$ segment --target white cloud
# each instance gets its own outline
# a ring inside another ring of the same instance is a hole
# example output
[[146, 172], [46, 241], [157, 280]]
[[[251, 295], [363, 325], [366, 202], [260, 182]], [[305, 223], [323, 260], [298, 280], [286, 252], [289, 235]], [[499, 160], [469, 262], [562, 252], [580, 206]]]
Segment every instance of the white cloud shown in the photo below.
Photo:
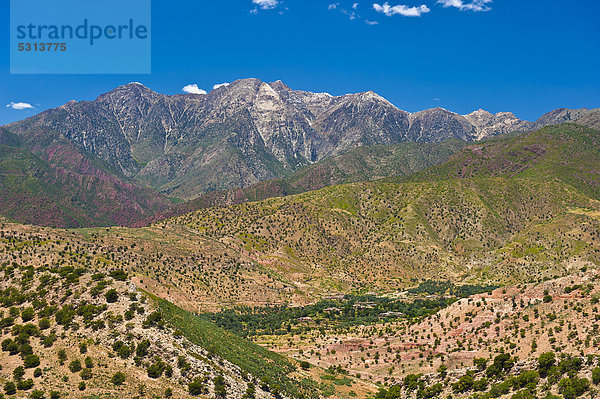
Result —
[[198, 84], [189, 84], [182, 88], [182, 91], [186, 93], [193, 94], [206, 94], [208, 93], [204, 90], [200, 89], [197, 85]]
[[279, 4], [279, 0], [252, 0], [252, 3], [256, 5], [261, 9], [266, 10], [268, 10], [276, 8]]
[[[408, 17], [419, 17], [423, 14], [428, 13], [431, 11], [426, 5], [421, 5], [417, 7], [410, 7], [406, 5], [402, 5], [390, 6], [388, 2], [386, 2], [382, 5], [375, 3], [373, 5], [374, 10], [381, 13], [385, 14], [387, 16], [400, 15]], [[454, 1], [456, 0], [449, 0]]]
[[487, 5], [493, 2], [493, 0], [474, 0], [469, 3], [462, 0], [438, 0], [436, 4], [441, 4], [444, 8], [452, 7], [457, 8], [461, 11], [486, 12], [492, 9]]
[[378, 25], [379, 23], [378, 21], [366, 20], [365, 19], [365, 23], [368, 25]]
[[217, 89], [221, 87], [225, 87], [229, 85], [230, 84], [226, 82], [224, 83], [216, 84], [213, 86], [213, 90]]
[[357, 11], [359, 4], [358, 2], [353, 3], [350, 9], [342, 8], [340, 8], [340, 4], [339, 2], [337, 3], [332, 3], [328, 5], [328, 10], [333, 11], [331, 10], [336, 11], [336, 10], [345, 15], [351, 20], [361, 19], [360, 18], [360, 16]]
[[6, 105], [6, 107], [11, 108], [16, 110], [33, 109], [34, 109], [34, 105], [33, 107], [31, 104], [23, 102], [11, 102], [11, 103]]
[[355, 11], [351, 11], [343, 9], [341, 9], [340, 12], [345, 15], [351, 20], [354, 20], [359, 17], [357, 13]]

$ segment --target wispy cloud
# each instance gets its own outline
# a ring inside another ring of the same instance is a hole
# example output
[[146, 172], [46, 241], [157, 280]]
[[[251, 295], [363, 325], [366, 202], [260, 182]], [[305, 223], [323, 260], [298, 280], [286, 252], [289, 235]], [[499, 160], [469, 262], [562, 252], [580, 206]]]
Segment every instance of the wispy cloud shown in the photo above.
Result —
[[191, 94], [206, 94], [208, 93], [204, 90], [199, 88], [197, 84], [191, 84], [184, 86], [182, 89], [183, 92]]
[[361, 17], [360, 16], [357, 11], [359, 3], [353, 3], [350, 9], [340, 7], [340, 3], [336, 3], [332, 3], [328, 5], [328, 10], [333, 11], [338, 11], [343, 14], [345, 15], [351, 20], [359, 19]]
[[270, 10], [276, 8], [279, 4], [279, 0], [252, 0], [252, 3], [256, 5], [259, 9], [266, 10]]
[[368, 25], [377, 25], [380, 23], [377, 21], [369, 20], [365, 20], [365, 23]]
[[431, 11], [426, 5], [422, 5], [414, 7], [410, 7], [406, 5], [402, 5], [390, 6], [388, 2], [386, 2], [382, 5], [375, 3], [373, 5], [373, 9], [378, 12], [385, 14], [387, 16], [401, 15], [407, 17], [418, 17]]
[[223, 83], [216, 84], [213, 86], [213, 90], [217, 89], [221, 87], [225, 87], [229, 85], [231, 83], [225, 82]]
[[354, 20], [358, 18], [359, 16], [355, 11], [351, 11], [343, 9], [339, 11], [345, 15], [347, 15], [350, 20]]
[[491, 7], [487, 5], [493, 2], [493, 0], [474, 0], [470, 2], [466, 2], [462, 0], [438, 0], [436, 4], [441, 4], [444, 8], [452, 7], [457, 8], [461, 11], [484, 12], [491, 10]]
[[8, 104], [7, 103], [6, 107], [11, 108], [17, 110], [34, 109], [34, 105], [33, 107], [31, 104], [23, 102], [12, 102]]

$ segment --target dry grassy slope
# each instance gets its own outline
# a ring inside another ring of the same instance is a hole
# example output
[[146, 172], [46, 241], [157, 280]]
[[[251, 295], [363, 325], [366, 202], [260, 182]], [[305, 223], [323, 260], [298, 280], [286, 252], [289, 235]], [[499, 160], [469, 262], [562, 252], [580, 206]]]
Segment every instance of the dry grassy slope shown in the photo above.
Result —
[[[39, 356], [41, 375], [31, 369], [25, 369], [24, 380], [33, 379], [33, 388], [19, 390], [17, 397], [27, 397], [32, 390], [58, 391], [62, 397], [79, 397], [83, 395], [110, 395], [122, 397], [163, 397], [167, 389], [172, 389], [173, 397], [189, 397], [186, 384], [198, 377], [204, 379], [205, 392], [201, 397], [214, 397], [214, 378], [220, 374], [224, 375], [227, 388], [227, 398], [241, 398], [246, 391], [249, 380], [255, 383], [257, 398], [268, 398], [276, 396], [261, 388], [265, 379], [272, 393], [279, 385], [282, 392], [291, 392], [299, 388], [313, 398], [316, 391], [330, 392], [341, 399], [359, 393], [362, 397], [375, 390], [373, 385], [352, 378], [352, 386], [337, 387], [318, 378], [324, 372], [318, 369], [289, 371], [296, 368], [293, 362], [225, 332], [204, 321], [192, 320], [193, 316], [162, 301], [157, 309], [155, 301], [128, 279], [122, 281], [116, 276], [110, 277], [97, 271], [116, 270], [116, 266], [126, 266], [131, 257], [125, 255], [124, 237], [112, 238], [122, 247], [108, 246], [101, 242], [105, 239], [94, 236], [98, 243], [90, 244], [79, 230], [75, 232], [12, 224], [2, 220], [0, 227], [0, 341], [19, 338], [23, 342], [29, 341], [34, 354]], [[13, 380], [13, 369], [25, 363], [18, 353], [7, 350], [0, 353], [0, 386]], [[148, 353], [135, 360], [135, 354], [121, 358], [112, 345], [121, 340], [133, 350], [146, 338], [150, 343]], [[71, 372], [68, 367], [74, 359], [82, 361], [88, 356], [92, 359], [91, 378], [87, 378], [79, 372]], [[171, 377], [165, 371], [160, 378], [151, 378], [146, 369], [159, 358], [174, 370]], [[143, 326], [158, 308], [165, 322]], [[31, 324], [30, 337], [21, 338], [15, 325]], [[162, 245], [180, 251], [189, 243], [164, 240]], [[110, 380], [117, 371], [125, 374], [125, 384], [116, 387]], [[64, 323], [59, 311], [70, 306], [73, 318]], [[109, 302], [106, 294], [114, 288], [117, 293], [117, 300]], [[31, 307], [34, 311], [32, 318], [22, 317], [23, 310]], [[67, 358], [63, 364], [59, 363], [58, 352], [64, 349]], [[186, 331], [175, 319], [194, 326], [191, 331]], [[179, 365], [179, 355], [189, 364], [189, 371]], [[88, 350], [83, 354], [78, 347], [84, 342]], [[144, 252], [144, 240], [136, 240]], [[80, 382], [85, 382], [85, 389], [79, 389]], [[47, 318], [48, 326], [39, 321]], [[47, 337], [55, 337], [50, 343]]]
[[[416, 325], [393, 323], [362, 327], [342, 333], [324, 335], [317, 329], [299, 342], [283, 337], [262, 338], [263, 343], [304, 360], [325, 367], [331, 364], [340, 365], [368, 380], [393, 382], [410, 371], [428, 372], [436, 369], [441, 363], [460, 369], [450, 376], [455, 379], [463, 373], [462, 367], [470, 365], [473, 357], [486, 356], [502, 347], [523, 359], [528, 359], [553, 346], [568, 352], [596, 353], [598, 308], [591, 298], [600, 296], [597, 273], [590, 263], [581, 258], [571, 264], [573, 270], [588, 268], [590, 270], [555, 280], [522, 286], [499, 289], [490, 294], [461, 301]], [[242, 392], [244, 386], [235, 367], [204, 360], [205, 353], [202, 349], [173, 338], [172, 331], [139, 328], [144, 316], [136, 314], [130, 327], [109, 316], [122, 314], [130, 305], [129, 284], [112, 282], [119, 293], [119, 300], [97, 317], [105, 321], [107, 328], [95, 332], [85, 326], [80, 316], [75, 317], [79, 329], [64, 329], [51, 318], [50, 330], [56, 330], [58, 339], [51, 348], [41, 348], [36, 337], [31, 339], [33, 351], [41, 357], [42, 376], [35, 379], [34, 389], [52, 390], [56, 388], [73, 396], [81, 394], [77, 387], [81, 379], [80, 375], [71, 373], [65, 366], [75, 357], [83, 361], [84, 355], [79, 353], [78, 343], [88, 341], [88, 355], [93, 358], [92, 379], [86, 381], [86, 393], [111, 392], [124, 398], [138, 395], [141, 384], [149, 395], [158, 394], [171, 385], [176, 396], [185, 397], [183, 386], [166, 378], [154, 380], [147, 377], [143, 367], [136, 367], [132, 360], [123, 360], [113, 355], [108, 345], [118, 339], [138, 342], [145, 337], [152, 341], [151, 352], [143, 362], [150, 362], [154, 354], [170, 360], [176, 354], [191, 355], [199, 371], [214, 376], [215, 370], [222, 370], [227, 376], [232, 392]], [[98, 267], [99, 251], [118, 253], [118, 247], [94, 246], [82, 240], [81, 233], [6, 224], [2, 227], [0, 255], [3, 259], [23, 265], [53, 265], [59, 262], [66, 266]], [[62, 286], [64, 278], [58, 279], [58, 284], [43, 283], [51, 289], [45, 299], [50, 303], [79, 303], [84, 300], [99, 304], [105, 301], [90, 297], [91, 276], [86, 274], [70, 287], [74, 293], [64, 300], [67, 287]], [[22, 278], [25, 269], [17, 269], [9, 279], [5, 268], [2, 272], [2, 288], [25, 281], [25, 291], [34, 291], [39, 285], [41, 276], [53, 273], [37, 270], [30, 284]], [[2, 352], [2, 365], [7, 364], [0, 373], [4, 381], [11, 379], [12, 370], [19, 362], [19, 357]], [[126, 373], [128, 381], [137, 381], [122, 388], [114, 388], [107, 380], [118, 370]], [[564, 217], [597, 217], [599, 213], [576, 209]], [[367, 396], [369, 387], [354, 380], [353, 391], [361, 397]], [[123, 232], [120, 236], [109, 230], [111, 242], [120, 242], [123, 247], [129, 238]], [[63, 367], [57, 364], [58, 348], [66, 348], [68, 360]], [[542, 301], [545, 289], [552, 298], [550, 304]], [[581, 284], [581, 288], [567, 294], [565, 288]], [[152, 309], [148, 302], [141, 305], [147, 315]], [[115, 258], [122, 262], [127, 258], [122, 250]], [[530, 351], [533, 339], [539, 344], [536, 352]], [[3, 317], [9, 314], [8, 306], [2, 306]], [[61, 379], [64, 374], [70, 377], [66, 384]], [[201, 354], [199, 359], [190, 354], [195, 351]], [[27, 370], [25, 378], [30, 378], [33, 370]], [[18, 307], [22, 309], [30, 304], [29, 300]], [[549, 328], [554, 329], [553, 336], [546, 334]], [[2, 339], [12, 334], [5, 330]], [[30, 322], [38, 323], [40, 315]], [[186, 248], [187, 241], [178, 245]], [[99, 242], [108, 239], [99, 236]], [[310, 353], [311, 348], [320, 354]], [[15, 321], [22, 324], [18, 316]]]
[[[134, 273], [133, 279], [140, 287], [172, 301], [189, 310], [213, 309], [222, 303], [237, 302], [266, 304], [281, 301], [285, 293], [293, 292], [293, 287], [282, 282], [273, 273], [258, 266], [247, 257], [225, 244], [200, 235], [184, 227], [131, 229], [127, 228], [110, 228], [63, 230], [16, 224], [4, 221], [0, 223], [0, 228], [8, 235], [20, 234], [24, 236], [40, 234], [69, 245], [74, 249], [72, 256], [83, 265], [95, 268], [123, 268]], [[58, 246], [42, 246], [15, 253], [16, 258], [51, 264], [60, 260], [63, 256]]]
[[[141, 287], [191, 310], [209, 310], [237, 304], [307, 303], [327, 292], [355, 290], [394, 290], [409, 284], [412, 277], [449, 277], [455, 280], [526, 281], [570, 272], [572, 259], [587, 259], [597, 263], [599, 238], [598, 205], [567, 186], [555, 182], [550, 188], [543, 183], [497, 179], [408, 184], [389, 184], [371, 183], [334, 187], [303, 195], [228, 208], [209, 209], [142, 229], [113, 228], [107, 229], [51, 230], [32, 226], [6, 225], [23, 232], [42, 231], [58, 239], [73, 243], [89, 265], [96, 267], [122, 267], [136, 273], [135, 280]], [[41, 258], [48, 263], [57, 259], [58, 254], [48, 250]]]
[[[600, 239], [599, 232], [598, 204], [562, 182], [546, 183], [528, 179], [487, 178], [426, 183], [361, 183], [332, 187], [301, 195], [230, 207], [207, 209], [140, 229], [112, 228], [53, 230], [30, 226], [5, 224], [5, 228], [26, 233], [40, 232], [75, 245], [81, 258], [92, 267], [121, 268], [134, 272], [137, 285], [190, 310], [212, 310], [238, 304], [308, 303], [326, 293], [375, 290], [390, 291], [409, 285], [412, 278], [450, 278], [456, 281], [518, 282], [571, 273], [573, 261], [582, 259], [597, 263]], [[41, 253], [43, 262], [54, 262], [59, 256], [55, 250]]]
[[593, 212], [600, 205], [567, 185], [557, 181], [542, 182], [532, 179], [487, 178], [418, 183], [361, 183], [332, 187], [305, 194], [224, 208], [210, 208], [156, 224], [156, 228], [182, 225], [247, 254], [266, 268], [280, 272], [283, 278], [299, 287], [309, 285], [323, 291], [371, 290], [376, 289], [388, 290], [400, 287], [412, 278], [446, 277], [458, 280], [526, 281], [567, 273], [571, 259], [583, 258], [598, 262], [599, 237], [598, 232], [599, 221]]
[[[127, 282], [112, 281], [98, 296], [91, 295], [91, 290], [99, 281], [92, 281], [90, 273], [82, 274], [76, 283], [65, 287], [66, 279], [48, 268], [36, 268], [2, 266], [0, 289], [5, 291], [13, 287], [20, 294], [26, 294], [24, 303], [5, 303], [0, 306], [0, 313], [9, 318], [10, 308], [17, 309], [20, 314], [28, 307], [35, 307], [37, 315], [32, 320], [23, 320], [21, 316], [15, 317], [13, 327], [6, 321], [1, 335], [2, 340], [15, 339], [14, 326], [26, 324], [37, 325], [46, 317], [51, 325], [29, 339], [34, 354], [40, 357], [41, 376], [34, 377], [34, 368], [26, 369], [23, 379], [34, 379], [33, 389], [47, 392], [56, 391], [63, 397], [77, 397], [92, 395], [112, 395], [122, 397], [163, 397], [167, 389], [171, 389], [175, 398], [189, 398], [186, 384], [198, 376], [206, 379], [206, 395], [212, 395], [213, 385], [211, 381], [220, 373], [224, 374], [231, 397], [241, 397], [246, 389], [246, 382], [238, 368], [227, 362], [209, 355], [206, 351], [181, 337], [175, 337], [171, 328], [142, 328], [143, 321], [155, 309], [151, 302]], [[53, 314], [43, 314], [48, 306], [79, 306], [86, 303], [100, 306], [107, 305], [106, 309], [100, 311], [86, 324], [83, 316], [76, 314], [72, 323], [59, 325]], [[14, 380], [13, 370], [24, 364], [20, 355], [2, 351], [0, 355], [0, 384]], [[111, 346], [119, 340], [134, 348], [144, 340], [150, 340], [148, 354], [136, 362], [132, 353], [126, 360], [116, 355]], [[145, 369], [159, 358], [174, 369], [172, 377], [150, 378]], [[92, 359], [91, 378], [85, 378], [81, 372], [73, 372], [68, 368], [72, 361], [78, 360], [83, 364], [86, 356]], [[107, 303], [104, 294], [113, 287], [118, 292], [119, 298], [115, 303]], [[110, 381], [117, 371], [125, 374], [125, 383], [119, 387]], [[140, 311], [135, 311], [131, 319], [123, 321], [123, 316], [132, 304], [136, 304]], [[182, 356], [190, 366], [189, 371], [178, 367], [178, 356]], [[27, 397], [32, 390], [18, 390], [17, 397]], [[60, 363], [58, 354], [62, 349], [66, 352], [66, 360]], [[55, 341], [50, 345], [44, 345], [44, 337], [54, 337]], [[81, 353], [80, 344], [87, 344], [87, 351]], [[43, 293], [31, 300], [29, 295], [35, 292]], [[100, 321], [104, 326], [97, 329], [93, 324]], [[85, 389], [80, 389], [79, 385], [83, 380]], [[36, 307], [35, 299], [43, 304]]]
[[599, 221], [597, 215], [598, 147], [600, 132], [573, 124], [565, 124], [542, 129], [524, 136], [482, 143], [462, 151], [446, 163], [417, 174], [408, 181], [358, 183], [331, 187], [298, 195], [227, 207], [209, 208], [154, 224], [153, 228], [178, 229], [185, 227], [222, 244], [248, 258], [286, 284], [286, 288], [277, 294], [278, 300], [298, 302], [330, 291], [392, 290], [404, 285], [413, 278], [451, 278], [456, 280], [508, 282], [529, 281], [568, 273], [573, 260], [584, 259], [597, 263], [599, 258]]
[[[432, 169], [432, 181], [358, 183], [330, 187], [299, 195], [228, 207], [205, 209], [140, 229], [110, 228], [44, 231], [76, 244], [94, 267], [122, 267], [134, 272], [139, 285], [190, 310], [211, 309], [239, 304], [306, 303], [327, 293], [370, 290], [392, 291], [408, 285], [413, 278], [450, 278], [456, 281], [522, 282], [571, 273], [573, 262], [583, 259], [598, 263], [600, 247], [598, 202], [585, 195], [593, 192], [598, 132], [573, 125], [563, 125], [542, 130], [524, 137], [481, 144], [480, 153], [471, 148], [441, 167]], [[444, 173], [455, 170], [465, 160], [468, 173], [445, 181]], [[507, 177], [515, 167], [523, 171], [523, 176]], [[563, 159], [560, 142], [567, 150], [568, 159]], [[36, 227], [18, 226], [25, 231], [38, 231]]]
[[[492, 292], [463, 299], [434, 315], [417, 322], [393, 322], [322, 332], [316, 330], [303, 336], [264, 336], [257, 339], [262, 344], [300, 360], [305, 360], [325, 368], [331, 365], [340, 365], [352, 374], [360, 374], [362, 378], [391, 385], [398, 383], [409, 373], [426, 374], [431, 384], [442, 381], [437, 376], [437, 371], [442, 364], [449, 368], [449, 384], [453, 383], [471, 367], [475, 358], [492, 358], [502, 351], [519, 358], [516, 370], [531, 368], [540, 354], [550, 351], [578, 356], [600, 355], [600, 314], [598, 302], [600, 295], [600, 274], [597, 269], [590, 269], [572, 275], [539, 283], [510, 286], [497, 289]], [[455, 397], [471, 397], [471, 395], [456, 395], [447, 387], [445, 392]], [[589, 378], [589, 366], [580, 374]], [[551, 390], [556, 393], [555, 385]]]

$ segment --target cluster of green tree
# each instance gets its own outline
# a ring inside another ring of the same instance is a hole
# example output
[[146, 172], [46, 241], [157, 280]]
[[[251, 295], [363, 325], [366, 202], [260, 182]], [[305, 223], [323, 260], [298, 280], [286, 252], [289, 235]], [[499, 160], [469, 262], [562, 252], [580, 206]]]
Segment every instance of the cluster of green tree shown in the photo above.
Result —
[[310, 319], [318, 324], [326, 321], [340, 328], [350, 325], [360, 325], [376, 323], [384, 319], [394, 319], [403, 318], [412, 319], [430, 315], [451, 304], [454, 300], [449, 298], [435, 299], [417, 299], [409, 301], [371, 295], [361, 296], [346, 295], [342, 300], [322, 300], [315, 304], [302, 307], [240, 307], [215, 313], [207, 313], [200, 316], [213, 322], [219, 326], [242, 337], [261, 335], [282, 335], [294, 332], [308, 331], [316, 327], [310, 323]]
[[[541, 396], [537, 394], [545, 394], [544, 399], [561, 399], [551, 393], [553, 386], [564, 399], [575, 399], [589, 391], [592, 383], [596, 385], [600, 384], [600, 367], [592, 368], [592, 382], [586, 378], [579, 376], [584, 364], [584, 359], [569, 355], [562, 355], [558, 359], [554, 352], [548, 352], [539, 356], [536, 368], [531, 370], [523, 369], [517, 373], [512, 372], [517, 360], [506, 354], [497, 355], [488, 366], [488, 359], [481, 358], [474, 361], [476, 369], [468, 371], [456, 381], [452, 383], [445, 377], [445, 373], [440, 372], [441, 381], [431, 385], [419, 374], [410, 374], [405, 377], [402, 384], [380, 389], [375, 398], [380, 399], [397, 399], [416, 392], [417, 399], [426, 399], [439, 397], [443, 392], [449, 390], [456, 395], [472, 393], [472, 399], [490, 399], [508, 395], [512, 392], [511, 399], [533, 399]], [[592, 356], [586, 360], [589, 366], [596, 365], [597, 359]]]
[[407, 292], [414, 294], [441, 295], [452, 296], [460, 298], [465, 298], [477, 294], [488, 292], [490, 292], [499, 287], [496, 285], [456, 285], [449, 281], [427, 280], [422, 282], [416, 287], [408, 289]]

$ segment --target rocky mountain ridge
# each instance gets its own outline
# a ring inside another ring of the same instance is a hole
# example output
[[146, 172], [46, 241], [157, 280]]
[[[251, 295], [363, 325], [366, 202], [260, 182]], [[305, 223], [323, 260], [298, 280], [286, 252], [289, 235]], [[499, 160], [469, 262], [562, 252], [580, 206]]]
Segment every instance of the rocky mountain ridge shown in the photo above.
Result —
[[101, 95], [94, 101], [70, 102], [62, 106], [4, 127], [35, 149], [40, 150], [51, 142], [63, 137], [83, 150], [99, 157], [125, 176], [152, 187], [167, 195], [188, 199], [213, 190], [248, 186], [264, 180], [285, 176], [301, 167], [342, 153], [358, 146], [393, 144], [406, 141], [423, 142], [438, 142], [451, 138], [473, 141], [517, 131], [527, 131], [544, 124], [577, 119], [588, 110], [571, 111], [557, 110], [535, 122], [521, 121], [510, 113], [491, 114], [482, 110], [463, 116], [440, 108], [411, 113], [399, 109], [382, 97], [371, 91], [340, 96], [289, 89], [282, 81], [266, 83], [256, 79], [242, 79], [204, 94], [162, 95], [138, 83], [127, 84]]

